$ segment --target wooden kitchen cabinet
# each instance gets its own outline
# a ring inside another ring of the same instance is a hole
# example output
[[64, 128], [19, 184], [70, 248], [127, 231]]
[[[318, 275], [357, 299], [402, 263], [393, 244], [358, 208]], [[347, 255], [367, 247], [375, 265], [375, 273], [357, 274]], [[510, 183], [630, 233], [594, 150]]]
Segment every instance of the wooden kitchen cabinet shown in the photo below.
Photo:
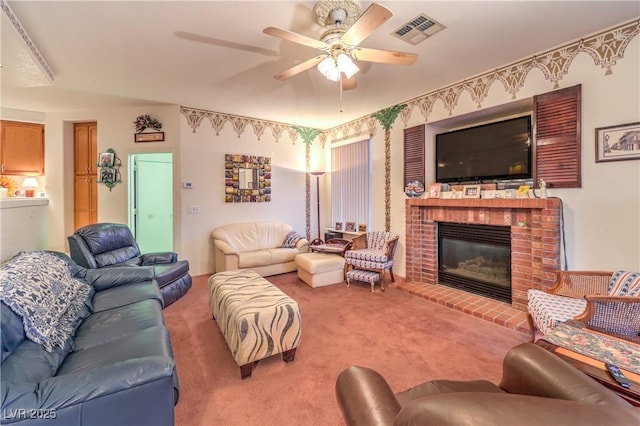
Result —
[[97, 215], [98, 205], [97, 194], [98, 190], [97, 183], [97, 163], [98, 159], [97, 150], [97, 122], [74, 123], [74, 229], [97, 222]]
[[75, 135], [74, 142], [74, 167], [75, 175], [95, 175], [97, 171], [97, 123], [75, 123], [74, 128]]
[[97, 180], [96, 176], [86, 176], [76, 176], [74, 180], [74, 223], [75, 229], [97, 222]]
[[0, 161], [0, 173], [6, 175], [44, 175], [44, 159], [45, 155], [44, 146], [44, 124], [20, 122], [1, 120], [0, 123], [1, 130]]

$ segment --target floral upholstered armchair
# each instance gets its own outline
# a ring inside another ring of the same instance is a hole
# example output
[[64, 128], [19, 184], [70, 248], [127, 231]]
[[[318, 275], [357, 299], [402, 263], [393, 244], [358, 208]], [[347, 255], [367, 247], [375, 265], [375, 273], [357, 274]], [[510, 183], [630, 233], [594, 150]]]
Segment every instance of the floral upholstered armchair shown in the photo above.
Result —
[[528, 290], [528, 320], [532, 333], [531, 340], [535, 341], [536, 329], [545, 335], [562, 321], [574, 320], [593, 330], [627, 340], [640, 343], [640, 273], [624, 271], [611, 272], [589, 271], [556, 271], [557, 280], [554, 287], [546, 291], [534, 289]]
[[[347, 277], [352, 277], [357, 280], [366, 280], [370, 282], [373, 290], [374, 283], [379, 280], [382, 290], [384, 290], [384, 281], [385, 271], [388, 271], [392, 282], [394, 281], [393, 270], [393, 260], [399, 236], [395, 233], [382, 231], [371, 231], [354, 239], [352, 249], [345, 252], [345, 271], [348, 273]], [[348, 274], [351, 270], [363, 271], [363, 274]], [[375, 274], [367, 274], [367, 272], [372, 272]]]

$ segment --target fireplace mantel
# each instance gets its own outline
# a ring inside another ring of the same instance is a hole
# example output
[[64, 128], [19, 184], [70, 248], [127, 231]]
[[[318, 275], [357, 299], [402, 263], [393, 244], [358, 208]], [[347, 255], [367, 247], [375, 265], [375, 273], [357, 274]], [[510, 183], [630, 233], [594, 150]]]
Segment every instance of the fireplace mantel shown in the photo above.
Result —
[[480, 224], [511, 227], [512, 306], [521, 310], [526, 310], [527, 299], [525, 294], [529, 288], [550, 288], [555, 282], [554, 271], [560, 267], [560, 230], [561, 202], [559, 198], [535, 199], [423, 199], [406, 199], [406, 277], [407, 281], [428, 285], [438, 284], [437, 223], [442, 222]]

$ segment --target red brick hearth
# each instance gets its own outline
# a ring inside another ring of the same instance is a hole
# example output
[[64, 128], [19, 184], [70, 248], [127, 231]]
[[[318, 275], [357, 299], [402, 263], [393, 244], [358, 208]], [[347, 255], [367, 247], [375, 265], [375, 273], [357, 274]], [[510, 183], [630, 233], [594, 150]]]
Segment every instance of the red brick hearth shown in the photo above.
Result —
[[[438, 269], [437, 236], [438, 222], [447, 222], [503, 226], [511, 226], [511, 261], [512, 307], [519, 311], [526, 311], [527, 300], [526, 293], [529, 288], [548, 288], [554, 284], [554, 270], [559, 269], [560, 263], [560, 224], [561, 202], [556, 197], [547, 199], [406, 199], [406, 286], [413, 294], [432, 293], [434, 286], [438, 287]], [[421, 292], [421, 286], [432, 286], [426, 287]]]

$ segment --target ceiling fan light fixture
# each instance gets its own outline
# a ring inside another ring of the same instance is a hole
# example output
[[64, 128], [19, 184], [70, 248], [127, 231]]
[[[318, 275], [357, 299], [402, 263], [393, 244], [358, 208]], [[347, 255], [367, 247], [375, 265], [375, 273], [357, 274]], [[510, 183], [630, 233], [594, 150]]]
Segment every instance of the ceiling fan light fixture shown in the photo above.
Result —
[[344, 53], [338, 55], [336, 60], [338, 69], [345, 74], [347, 78], [351, 78], [360, 70], [357, 66], [349, 56]]
[[327, 57], [318, 64], [317, 68], [321, 74], [331, 81], [336, 81], [336, 82], [340, 80], [340, 70], [337, 65], [333, 57]]

